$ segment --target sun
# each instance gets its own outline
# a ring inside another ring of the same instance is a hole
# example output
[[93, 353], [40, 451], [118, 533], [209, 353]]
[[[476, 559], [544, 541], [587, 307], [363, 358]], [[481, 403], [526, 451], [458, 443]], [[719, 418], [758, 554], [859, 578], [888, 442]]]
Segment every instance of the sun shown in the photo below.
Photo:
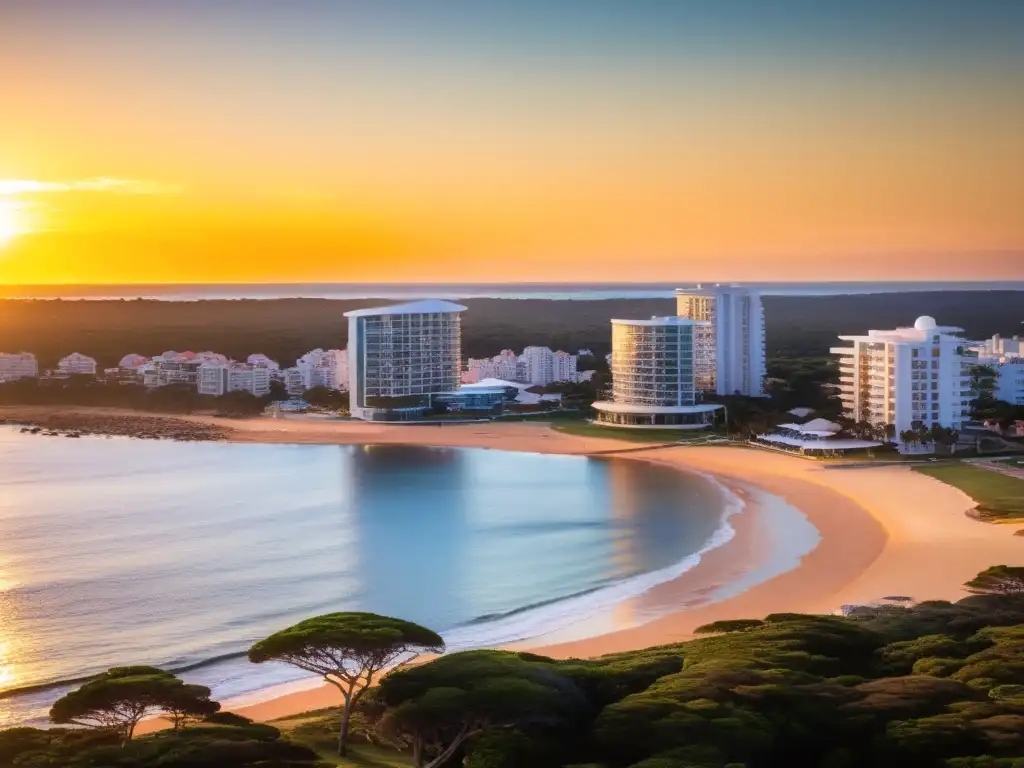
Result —
[[0, 200], [0, 247], [4, 246], [16, 237], [22, 230], [19, 221], [17, 206], [14, 203]]

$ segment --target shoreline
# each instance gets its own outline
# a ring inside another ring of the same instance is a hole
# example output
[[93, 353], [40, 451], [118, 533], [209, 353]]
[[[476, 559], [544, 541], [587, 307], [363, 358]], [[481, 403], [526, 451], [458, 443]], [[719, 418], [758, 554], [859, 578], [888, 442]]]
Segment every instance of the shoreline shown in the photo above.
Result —
[[[964, 513], [975, 504], [965, 493], [906, 467], [892, 466], [837, 469], [785, 455], [729, 446], [671, 446], [636, 452], [637, 444], [608, 437], [584, 437], [558, 432], [545, 423], [519, 422], [404, 426], [293, 417], [237, 420], [193, 415], [170, 417], [194, 425], [223, 429], [228, 442], [339, 445], [403, 444], [444, 447], [489, 448], [547, 454], [589, 455], [657, 463], [679, 470], [707, 474], [744, 495], [745, 510], [728, 518], [736, 533], [728, 543], [705, 552], [698, 565], [618, 605], [611, 614], [614, 621], [583, 639], [534, 638], [505, 646], [560, 657], [588, 657], [687, 640], [697, 626], [724, 618], [757, 618], [779, 611], [832, 613], [843, 605], [876, 602], [890, 595], [907, 595], [917, 599], [958, 599], [966, 595], [961, 584], [989, 565], [1021, 561], [1024, 541], [1002, 526], [993, 526], [970, 519]], [[707, 598], [770, 556], [771, 539], [786, 532], [772, 531], [757, 503], [758, 494], [768, 494], [799, 510], [818, 531], [821, 540], [790, 569], [710, 604]], [[339, 704], [336, 689], [309, 679], [226, 700], [225, 708], [261, 722]], [[665, 614], [633, 626], [635, 618], [653, 614], [658, 606], [671, 608]], [[14, 409], [0, 406], [0, 422]], [[127, 416], [132, 412], [108, 410], [108, 415]]]

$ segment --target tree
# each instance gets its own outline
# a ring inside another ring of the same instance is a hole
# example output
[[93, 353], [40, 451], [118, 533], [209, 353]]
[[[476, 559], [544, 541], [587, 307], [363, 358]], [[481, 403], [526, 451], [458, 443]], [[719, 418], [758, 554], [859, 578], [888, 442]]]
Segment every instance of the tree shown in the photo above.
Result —
[[908, 447], [919, 443], [919, 433], [913, 429], [900, 432], [900, 441], [904, 446]]
[[722, 620], [699, 626], [693, 630], [695, 634], [714, 634], [735, 632], [748, 630], [763, 626], [764, 622], [757, 619], [735, 619], [733, 620]]
[[274, 634], [252, 646], [248, 654], [251, 662], [281, 661], [321, 676], [341, 692], [344, 702], [338, 738], [338, 755], [345, 756], [350, 719], [353, 709], [377, 677], [389, 669], [406, 663], [421, 652], [442, 652], [445, 646], [442, 638], [432, 631], [414, 623], [370, 613], [354, 612], [340, 612], [311, 618]]
[[978, 364], [971, 366], [970, 370], [972, 399], [971, 404], [971, 417], [980, 420], [993, 417], [998, 402], [995, 397], [997, 386], [998, 371], [992, 366]]
[[209, 700], [210, 690], [201, 686], [187, 686], [174, 674], [149, 666], [114, 668], [58, 700], [50, 710], [50, 719], [57, 724], [72, 724], [93, 728], [113, 730], [119, 735], [123, 744], [131, 740], [136, 726], [146, 716], [173, 709], [181, 713], [192, 712], [201, 713], [219, 705]]
[[467, 651], [439, 658], [427, 664], [391, 675], [383, 681], [373, 698], [384, 707], [380, 728], [406, 739], [412, 744], [413, 764], [418, 768], [437, 768], [448, 763], [470, 739], [492, 729], [554, 724], [564, 721], [576, 706], [586, 710], [586, 700], [572, 681], [559, 674], [553, 662], [545, 658], [500, 651]]
[[168, 718], [172, 723], [174, 731], [178, 732], [184, 729], [185, 723], [190, 720], [204, 719], [220, 711], [221, 706], [218, 702], [210, 700], [211, 690], [203, 686], [191, 684], [186, 684], [171, 690], [162, 707]]
[[266, 401], [254, 395], [250, 392], [242, 390], [234, 390], [215, 399], [218, 415], [233, 417], [241, 417], [256, 416], [262, 414], [266, 407]]
[[303, 399], [312, 406], [327, 409], [339, 411], [347, 411], [349, 408], [349, 396], [347, 392], [336, 390], [321, 386], [317, 386], [305, 391], [303, 395]]
[[1024, 595], [1024, 567], [1017, 567], [1004, 565], [990, 566], [964, 585], [967, 590], [975, 594], [992, 595]]

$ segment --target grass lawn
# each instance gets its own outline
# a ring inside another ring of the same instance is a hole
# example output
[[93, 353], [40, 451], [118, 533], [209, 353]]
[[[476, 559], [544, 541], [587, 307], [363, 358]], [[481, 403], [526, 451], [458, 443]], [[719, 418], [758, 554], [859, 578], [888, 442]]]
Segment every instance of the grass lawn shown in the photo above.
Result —
[[594, 437], [616, 439], [631, 442], [650, 443], [702, 442], [709, 437], [717, 437], [715, 433], [708, 431], [698, 431], [690, 432], [683, 430], [635, 429], [608, 427], [595, 424], [582, 420], [574, 421], [552, 422], [552, 428], [557, 431], [585, 437]]
[[1019, 479], [964, 463], [932, 466], [916, 466], [915, 470], [958, 488], [976, 500], [981, 518], [993, 521], [1004, 521], [1024, 519], [1024, 480]]

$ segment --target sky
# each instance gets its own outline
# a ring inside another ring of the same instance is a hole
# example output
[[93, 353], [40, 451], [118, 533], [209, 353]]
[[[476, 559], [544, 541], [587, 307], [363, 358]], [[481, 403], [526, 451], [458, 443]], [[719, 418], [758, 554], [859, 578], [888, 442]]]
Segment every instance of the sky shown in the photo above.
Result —
[[0, 0], [0, 283], [602, 281], [1024, 279], [1024, 3], [1017, 0], [706, 1], [602, 0], [409, 0], [174, 0]]

